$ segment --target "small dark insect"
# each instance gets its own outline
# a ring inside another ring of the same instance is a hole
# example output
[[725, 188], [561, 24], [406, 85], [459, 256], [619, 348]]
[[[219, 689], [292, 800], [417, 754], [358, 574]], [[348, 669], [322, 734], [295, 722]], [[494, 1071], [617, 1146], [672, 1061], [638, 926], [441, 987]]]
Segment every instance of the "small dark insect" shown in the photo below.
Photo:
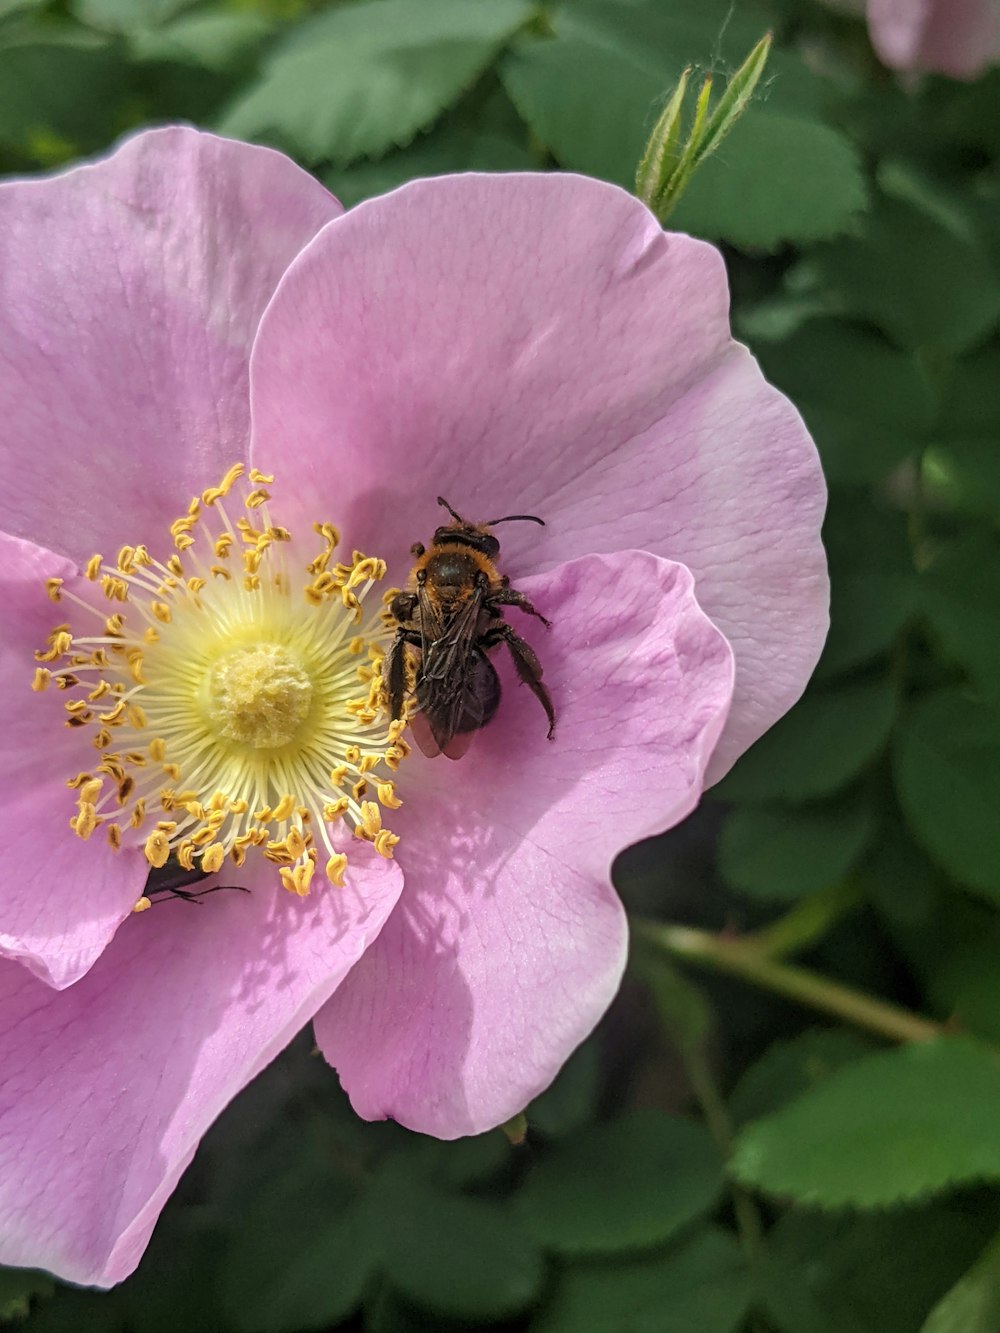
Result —
[[173, 898], [195, 903], [206, 896], [221, 890], [231, 890], [248, 893], [249, 889], [242, 886], [217, 884], [196, 892], [188, 892], [188, 886], [197, 884], [209, 877], [207, 873], [197, 868], [188, 871], [171, 856], [162, 867], [150, 867], [143, 895], [155, 904], [158, 897], [161, 902]]
[[487, 653], [502, 643], [508, 648], [519, 679], [529, 687], [547, 714], [549, 739], [553, 735], [555, 716], [551, 698], [542, 680], [542, 668], [534, 651], [503, 619], [503, 607], [512, 606], [550, 624], [495, 566], [501, 545], [490, 529], [506, 521], [529, 521], [543, 525], [543, 520], [533, 515], [511, 515], [479, 524], [465, 521], [441, 496], [438, 500], [455, 522], [436, 528], [430, 549], [417, 542], [410, 550], [416, 561], [410, 576], [411, 589], [396, 594], [388, 609], [399, 627], [384, 664], [384, 678], [393, 720], [402, 717], [408, 691], [407, 654], [417, 654], [412, 687], [418, 709], [411, 725], [420, 750], [432, 757], [442, 753], [455, 760], [465, 753], [475, 732], [487, 725], [496, 712], [500, 698], [500, 681]]

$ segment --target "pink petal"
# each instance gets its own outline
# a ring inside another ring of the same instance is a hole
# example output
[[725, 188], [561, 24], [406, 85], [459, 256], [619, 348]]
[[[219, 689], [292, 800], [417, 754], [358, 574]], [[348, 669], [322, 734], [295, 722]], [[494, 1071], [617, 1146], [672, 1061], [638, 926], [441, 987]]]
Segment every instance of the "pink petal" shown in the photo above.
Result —
[[338, 204], [316, 181], [278, 153], [176, 127], [140, 134], [126, 141], [111, 157], [54, 177], [0, 185], [0, 261], [3, 295], [0, 305], [0, 465], [5, 479], [0, 496], [0, 527], [83, 561], [96, 549], [112, 554], [121, 544], [156, 540], [174, 513], [164, 510], [165, 498], [200, 492], [245, 453], [248, 431], [247, 358], [261, 313], [287, 263], [324, 223], [341, 212]]
[[68, 827], [75, 810], [74, 794], [66, 784], [94, 752], [80, 745], [79, 736], [65, 726], [64, 698], [53, 686], [41, 694], [30, 691], [36, 664], [32, 655], [63, 616], [63, 609], [46, 598], [44, 579], [59, 576], [71, 584], [76, 571], [65, 559], [32, 544], [0, 533], [0, 603], [4, 610], [4, 631], [0, 639], [0, 730], [4, 738], [4, 761], [0, 769], [0, 957], [17, 959], [43, 981], [60, 989], [73, 983], [93, 964], [141, 893], [149, 869], [141, 852], [115, 853], [98, 833], [85, 845]]
[[957, 79], [975, 79], [1000, 58], [1000, 2], [996, 0], [868, 0], [868, 24], [873, 45], [882, 62], [894, 69], [938, 73]]
[[393, 1117], [409, 1127], [445, 1138], [480, 1132], [510, 1118], [547, 1085], [570, 1052], [589, 1033], [617, 991], [626, 955], [626, 923], [610, 881], [610, 865], [618, 849], [682, 820], [698, 801], [708, 758], [724, 724], [733, 686], [730, 648], [695, 602], [691, 574], [683, 567], [639, 551], [576, 560], [520, 585], [554, 622], [550, 632], [512, 612], [542, 661], [557, 713], [555, 740], [548, 742], [543, 711], [527, 689], [517, 687], [498, 652], [505, 688], [498, 715], [459, 763], [412, 755], [399, 771], [404, 806], [388, 820], [402, 839], [396, 853], [406, 877], [403, 898], [378, 940], [315, 1021], [317, 1040], [339, 1072], [358, 1113], [369, 1119]]
[[0, 966], [0, 1263], [46, 1268], [73, 1282], [111, 1285], [131, 1273], [143, 1252], [157, 1217], [208, 1126], [235, 1094], [279, 1052], [330, 995], [378, 932], [401, 891], [399, 867], [357, 850], [345, 890], [324, 887], [302, 901], [275, 887], [274, 869], [259, 860], [238, 873], [252, 894], [218, 893], [197, 906], [177, 901], [161, 903], [124, 925], [97, 966], [71, 990], [53, 993], [10, 962]]
[[641, 547], [688, 564], [697, 577], [699, 601], [734, 645], [738, 670], [733, 710], [713, 765], [713, 780], [796, 700], [813, 668], [826, 633], [828, 584], [819, 533], [826, 493], [816, 451], [795, 409], [763, 380], [753, 359], [729, 337], [727, 281], [718, 251], [682, 235], [665, 235], [644, 206], [614, 186], [567, 175], [474, 175], [417, 182], [358, 207], [319, 235], [285, 275], [262, 323], [251, 366], [255, 461], [304, 496], [319, 497], [354, 545], [388, 559], [396, 582], [406, 573], [408, 544], [429, 537], [441, 514], [434, 501], [439, 492], [475, 520], [528, 510], [547, 519], [543, 533], [527, 525], [503, 528], [505, 570], [518, 578], [583, 553]]

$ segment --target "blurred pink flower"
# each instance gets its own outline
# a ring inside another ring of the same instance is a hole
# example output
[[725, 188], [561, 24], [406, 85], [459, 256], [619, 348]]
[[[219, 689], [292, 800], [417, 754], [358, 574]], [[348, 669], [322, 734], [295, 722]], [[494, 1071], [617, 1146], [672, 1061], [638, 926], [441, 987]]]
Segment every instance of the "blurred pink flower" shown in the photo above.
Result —
[[879, 57], [890, 68], [902, 71], [936, 73], [963, 80], [974, 79], [1000, 59], [1000, 0], [868, 0], [868, 21], [872, 42]]
[[[313, 1016], [318, 1040], [363, 1117], [387, 1117], [446, 1138], [507, 1120], [542, 1090], [615, 995], [625, 961], [625, 915], [609, 880], [620, 848], [680, 821], [720, 774], [797, 698], [826, 634], [827, 571], [818, 535], [826, 496], [814, 446], [790, 405], [731, 338], [723, 263], [714, 248], [663, 232], [643, 206], [617, 188], [571, 175], [469, 176], [418, 182], [342, 216], [338, 204], [313, 180], [277, 153], [177, 128], [137, 136], [107, 160], [42, 180], [0, 186], [3, 300], [0, 304], [2, 709], [8, 739], [0, 810], [0, 1262], [46, 1267], [75, 1281], [110, 1285], [129, 1274], [158, 1214], [214, 1116]], [[403, 582], [411, 541], [428, 539], [443, 493], [463, 513], [540, 512], [548, 525], [503, 528], [501, 566], [554, 623], [523, 627], [542, 659], [557, 711], [554, 742], [536, 702], [499, 662], [506, 691], [497, 717], [460, 763], [409, 754], [363, 698], [367, 639], [374, 657], [383, 631], [377, 613], [359, 628], [352, 613], [383, 571]], [[251, 893], [219, 895], [134, 916], [150, 862], [186, 851]], [[330, 564], [335, 522], [345, 549], [367, 551], [343, 566]], [[282, 872], [253, 844], [268, 837]], [[58, 690], [60, 668], [87, 679]]]

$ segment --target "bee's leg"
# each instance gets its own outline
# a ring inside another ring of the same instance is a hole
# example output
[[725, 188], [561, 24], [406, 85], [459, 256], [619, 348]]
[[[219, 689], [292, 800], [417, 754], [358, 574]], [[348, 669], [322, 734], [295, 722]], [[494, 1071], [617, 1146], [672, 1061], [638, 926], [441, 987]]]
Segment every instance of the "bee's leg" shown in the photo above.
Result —
[[396, 635], [386, 655], [384, 670], [385, 687], [389, 698], [390, 716], [393, 721], [397, 720], [402, 716], [406, 691], [405, 648], [407, 641], [407, 631], [401, 629]]
[[490, 594], [487, 605], [488, 610], [502, 606], [512, 606], [540, 620], [548, 628], [551, 622], [537, 610], [527, 597], [519, 591], [509, 586], [509, 582], [504, 577], [501, 581], [501, 586], [497, 591]]
[[550, 694], [542, 680], [543, 671], [538, 658], [528, 643], [514, 632], [509, 625], [502, 623], [490, 628], [480, 641], [480, 648], [487, 649], [503, 642], [510, 652], [519, 680], [526, 684], [542, 705], [549, 722], [548, 738], [552, 740], [555, 724], [555, 713]]

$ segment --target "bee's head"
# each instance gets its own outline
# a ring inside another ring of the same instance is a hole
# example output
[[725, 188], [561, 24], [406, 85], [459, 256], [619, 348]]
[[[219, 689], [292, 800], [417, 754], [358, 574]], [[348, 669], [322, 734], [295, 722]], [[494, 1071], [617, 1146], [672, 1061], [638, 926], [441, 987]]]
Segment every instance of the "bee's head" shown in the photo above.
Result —
[[451, 542], [469, 546], [485, 555], [489, 559], [496, 558], [500, 549], [500, 542], [490, 530], [498, 524], [511, 521], [530, 521], [544, 526], [544, 520], [532, 515], [510, 515], [478, 524], [465, 521], [444, 498], [439, 496], [438, 501], [452, 516], [454, 523], [437, 527], [434, 536], [434, 544]]

